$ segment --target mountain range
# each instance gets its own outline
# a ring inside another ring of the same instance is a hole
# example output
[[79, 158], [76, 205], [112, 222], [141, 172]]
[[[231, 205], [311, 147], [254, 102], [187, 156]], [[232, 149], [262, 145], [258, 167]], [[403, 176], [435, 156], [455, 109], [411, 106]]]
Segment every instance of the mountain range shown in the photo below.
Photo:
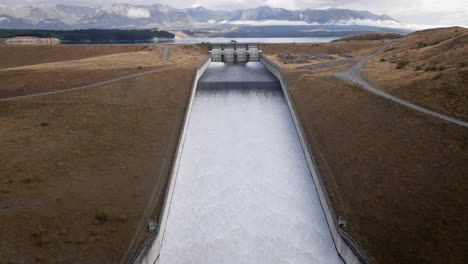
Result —
[[385, 21], [398, 22], [388, 15], [377, 15], [367, 11], [359, 11], [344, 9], [332, 9], [316, 10], [312, 9], [298, 10], [290, 10], [265, 6], [251, 9], [229, 11], [223, 10], [212, 10], [200, 7], [181, 9], [159, 4], [149, 5], [115, 4], [101, 7], [87, 7], [68, 5], [40, 6], [27, 6], [15, 7], [0, 5], [0, 28], [9, 29], [54, 29], [58, 30], [71, 29], [125, 29], [160, 28], [168, 30], [189, 30], [207, 28], [225, 29], [244, 25], [294, 25], [298, 26], [343, 24], [350, 20], [355, 24], [361, 21]]

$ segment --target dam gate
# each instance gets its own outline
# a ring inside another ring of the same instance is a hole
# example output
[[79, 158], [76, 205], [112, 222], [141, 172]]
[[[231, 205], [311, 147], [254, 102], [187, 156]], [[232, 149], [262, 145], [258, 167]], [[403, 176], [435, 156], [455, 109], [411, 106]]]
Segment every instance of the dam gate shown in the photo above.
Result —
[[210, 51], [212, 62], [224, 62], [230, 64], [239, 63], [254, 62], [258, 62], [261, 52], [259, 44], [232, 43], [231, 43], [227, 43], [223, 44], [210, 44]]

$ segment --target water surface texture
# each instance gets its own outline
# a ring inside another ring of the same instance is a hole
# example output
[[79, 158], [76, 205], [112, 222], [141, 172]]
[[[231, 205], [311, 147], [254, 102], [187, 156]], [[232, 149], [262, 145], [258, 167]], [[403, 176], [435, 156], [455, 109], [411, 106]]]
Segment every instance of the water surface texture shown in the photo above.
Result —
[[328, 263], [340, 263], [333, 242], [287, 105], [277, 79], [260, 63], [227, 66], [221, 63], [212, 63], [199, 82], [190, 118], [184, 147], [159, 259], [157, 263]]

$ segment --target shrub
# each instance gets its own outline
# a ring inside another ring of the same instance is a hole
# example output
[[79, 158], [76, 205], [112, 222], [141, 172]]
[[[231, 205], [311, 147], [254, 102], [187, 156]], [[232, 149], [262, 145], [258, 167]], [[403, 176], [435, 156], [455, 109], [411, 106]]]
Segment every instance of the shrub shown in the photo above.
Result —
[[108, 221], [110, 217], [110, 213], [106, 210], [104, 209], [102, 209], [97, 212], [95, 217], [98, 221], [102, 222], [106, 222]]
[[35, 238], [41, 238], [44, 232], [44, 230], [42, 226], [40, 225], [39, 225], [33, 230], [32, 235]]
[[438, 73], [437, 75], [433, 77], [433, 80], [438, 80], [442, 78], [443, 74], [442, 73]]
[[397, 65], [396, 68], [397, 69], [403, 69], [407, 64], [408, 66], [409, 62], [405, 60], [400, 60]]
[[438, 69], [440, 70], [438, 71], [444, 71], [446, 68], [447, 67], [442, 65], [441, 66], [440, 65]]
[[32, 236], [35, 240], [35, 244], [40, 247], [48, 243], [48, 239], [45, 236], [45, 232], [44, 228], [40, 225], [39, 225], [33, 230], [32, 235]]
[[428, 44], [424, 42], [419, 42], [418, 44], [418, 48], [423, 48], [428, 46]]
[[465, 62], [460, 62], [460, 67], [463, 68], [467, 66], [467, 63]]
[[386, 61], [383, 57], [382, 59], [381, 57], [380, 62], [385, 62]]
[[423, 69], [423, 66], [421, 65], [417, 65], [415, 68], [416, 71], [419, 71]]
[[424, 69], [427, 73], [427, 71], [435, 71], [438, 69], [434, 66], [428, 66]]
[[124, 223], [126, 223], [128, 221], [128, 217], [126, 215], [122, 215], [118, 217], [118, 221]]

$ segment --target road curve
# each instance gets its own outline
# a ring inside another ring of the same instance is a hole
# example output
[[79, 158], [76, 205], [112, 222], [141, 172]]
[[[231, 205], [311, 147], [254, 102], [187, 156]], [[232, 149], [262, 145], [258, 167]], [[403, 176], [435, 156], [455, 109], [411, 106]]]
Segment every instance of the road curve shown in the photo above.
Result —
[[169, 45], [165, 45], [162, 52], [161, 57], [161, 58], [166, 59], [169, 57], [169, 50], [170, 46]]
[[124, 76], [96, 83], [86, 85], [77, 87], [60, 90], [53, 91], [34, 94], [29, 95], [25, 95], [12, 97], [0, 99], [0, 102], [9, 101], [20, 99], [28, 98], [61, 93], [79, 90], [88, 88], [109, 83], [126, 79], [136, 77], [147, 74], [152, 73], [158, 72], [173, 68], [177, 66], [178, 65], [174, 63], [173, 65], [153, 70]]
[[452, 123], [468, 128], [468, 122], [463, 121], [440, 113], [432, 111], [396, 97], [384, 92], [381, 90], [374, 87], [365, 79], [361, 76], [360, 72], [362, 67], [372, 58], [377, 55], [381, 53], [394, 44], [396, 42], [391, 42], [386, 44], [379, 49], [373, 53], [367, 56], [352, 67], [346, 71], [333, 74], [334, 76], [342, 80], [352, 82], [358, 84], [360, 87], [377, 95], [385, 98], [407, 107], [421, 112], [441, 119], [446, 121]]

